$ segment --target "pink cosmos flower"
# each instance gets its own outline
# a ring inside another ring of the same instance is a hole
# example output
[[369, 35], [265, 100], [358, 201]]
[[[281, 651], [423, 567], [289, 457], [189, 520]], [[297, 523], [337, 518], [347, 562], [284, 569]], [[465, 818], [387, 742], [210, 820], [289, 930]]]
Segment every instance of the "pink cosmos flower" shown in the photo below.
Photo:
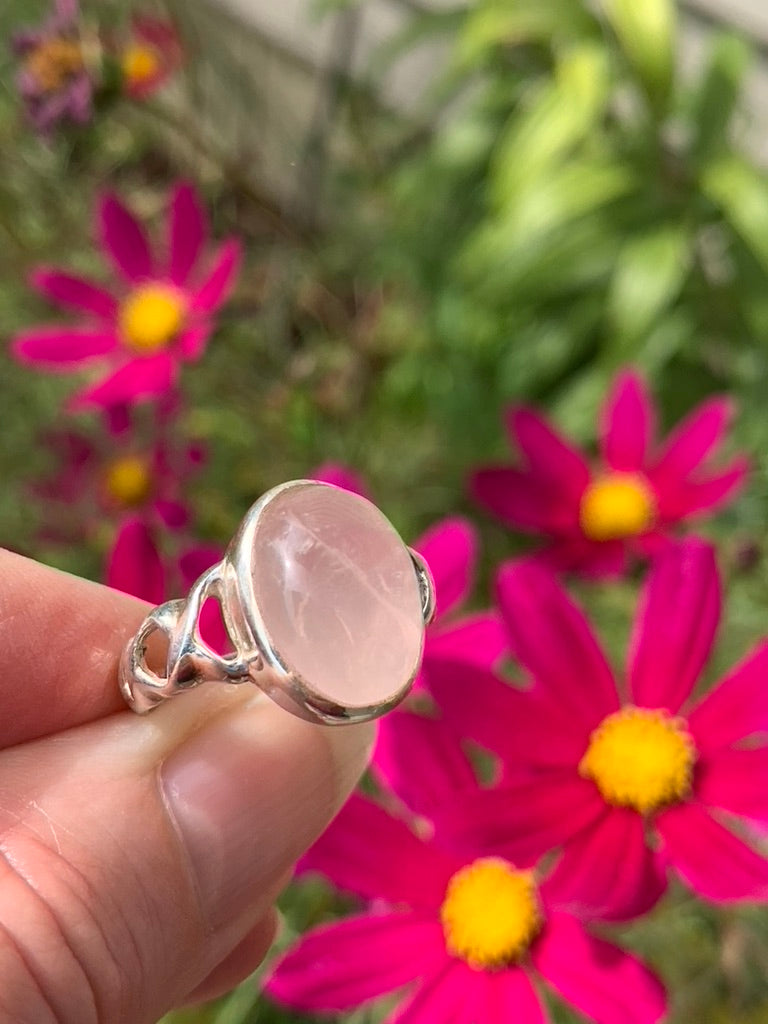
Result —
[[40, 28], [23, 30], [13, 37], [12, 48], [21, 59], [21, 65], [16, 77], [17, 88], [24, 103], [29, 120], [41, 135], [48, 137], [58, 123], [69, 121], [79, 124], [87, 122], [92, 116], [93, 82], [85, 60], [79, 29], [79, 5], [77, 0], [54, 0], [53, 11]]
[[135, 516], [176, 530], [185, 527], [190, 519], [190, 511], [184, 496], [185, 485], [206, 460], [203, 447], [197, 442], [186, 442], [178, 436], [174, 407], [165, 402], [152, 408], [150, 415], [139, 422], [134, 410], [125, 408], [108, 410], [101, 433], [86, 432], [70, 427], [50, 431], [44, 439], [48, 450], [57, 456], [58, 465], [52, 476], [33, 483], [32, 494], [44, 505], [44, 534], [48, 539], [66, 541], [79, 538], [92, 527], [99, 528], [105, 518]]
[[710, 653], [720, 615], [720, 590], [712, 547], [693, 537], [661, 554], [651, 571], [635, 625], [624, 684], [617, 681], [584, 616], [563, 591], [551, 571], [530, 562], [511, 563], [498, 574], [498, 596], [513, 652], [532, 680], [527, 690], [516, 689], [491, 673], [446, 663], [431, 687], [444, 716], [458, 731], [499, 754], [508, 775], [498, 787], [477, 793], [471, 802], [439, 811], [436, 825], [456, 842], [481, 839], [503, 853], [507, 846], [519, 855], [522, 836], [527, 856], [564, 846], [564, 870], [592, 881], [592, 894], [573, 895], [575, 906], [602, 907], [609, 879], [615, 901], [672, 867], [696, 894], [713, 901], [768, 900], [768, 859], [756, 840], [754, 827], [768, 825], [768, 642], [763, 642], [700, 701], [690, 696]]
[[105, 581], [108, 586], [146, 601], [153, 605], [160, 604], [169, 598], [168, 568], [160, 552], [155, 530], [144, 518], [131, 516], [124, 519], [117, 531], [106, 561]]
[[523, 455], [522, 467], [499, 466], [480, 469], [471, 479], [472, 494], [498, 517], [514, 527], [549, 537], [549, 544], [536, 557], [558, 568], [596, 575], [620, 574], [626, 567], [628, 554], [648, 557], [667, 544], [674, 526], [690, 517], [714, 509], [732, 498], [744, 482], [748, 466], [742, 455], [720, 470], [708, 469], [708, 458], [724, 438], [731, 409], [727, 399], [715, 398], [702, 403], [659, 445], [654, 440], [655, 408], [640, 377], [629, 370], [619, 375], [603, 409], [599, 460], [595, 465], [554, 431], [550, 425], [530, 408], [511, 409], [506, 419], [510, 438]]
[[[438, 831], [429, 838], [363, 795], [354, 795], [307, 856], [307, 865], [327, 876], [337, 887], [370, 902], [368, 911], [312, 930], [278, 962], [265, 987], [273, 999], [303, 1011], [340, 1013], [391, 993], [402, 992], [402, 1000], [387, 1020], [388, 1024], [545, 1024], [547, 1016], [536, 989], [540, 980], [597, 1024], [653, 1024], [665, 1014], [665, 995], [659, 982], [639, 961], [590, 932], [581, 921], [561, 907], [562, 878], [544, 878], [539, 865], [518, 861], [468, 837], [464, 854], [442, 844]], [[407, 804], [421, 784], [418, 806], [451, 803], [457, 790], [477, 794], [473, 771], [455, 743], [448, 747], [446, 733], [427, 718], [401, 713], [409, 721], [402, 759], [390, 782], [410, 778], [411, 786], [390, 795]]]
[[[499, 617], [494, 610], [460, 615], [460, 609], [473, 590], [478, 558], [478, 535], [474, 527], [463, 517], [449, 517], [433, 525], [411, 545], [427, 562], [435, 582], [436, 605], [435, 618], [426, 631], [422, 668], [414, 683], [413, 692], [418, 693], [428, 687], [428, 670], [431, 660], [452, 657], [490, 668], [499, 661], [507, 647], [506, 636]], [[313, 471], [310, 477], [370, 498], [365, 482], [360, 475], [342, 464], [327, 462]]]
[[124, 91], [131, 99], [144, 100], [158, 91], [180, 66], [182, 59], [181, 41], [175, 25], [170, 21], [145, 14], [135, 14], [132, 20], [130, 41], [123, 48], [119, 55]]
[[203, 353], [214, 326], [214, 314], [230, 294], [240, 261], [240, 244], [234, 237], [224, 242], [206, 270], [199, 268], [208, 233], [204, 211], [191, 184], [179, 184], [172, 195], [165, 257], [162, 246], [154, 253], [140, 224], [115, 196], [107, 193], [99, 202], [98, 217], [101, 247], [119, 275], [114, 290], [107, 290], [87, 279], [53, 268], [39, 268], [32, 274], [32, 285], [51, 301], [79, 312], [84, 319], [71, 326], [40, 326], [17, 335], [11, 349], [18, 360], [58, 372], [73, 372], [95, 364], [104, 371], [96, 383], [75, 397], [73, 407], [128, 405], [144, 398], [166, 394], [176, 382], [180, 362], [197, 360]]

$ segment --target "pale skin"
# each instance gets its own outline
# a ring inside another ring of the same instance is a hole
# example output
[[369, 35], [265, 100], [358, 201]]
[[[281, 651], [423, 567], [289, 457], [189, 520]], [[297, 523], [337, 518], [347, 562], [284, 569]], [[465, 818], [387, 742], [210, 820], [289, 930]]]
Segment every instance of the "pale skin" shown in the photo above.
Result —
[[252, 972], [265, 956], [276, 931], [274, 900], [290, 876], [293, 863], [328, 823], [364, 770], [374, 736], [372, 726], [325, 728], [299, 721], [248, 686], [211, 685], [183, 695], [141, 718], [125, 708], [117, 686], [117, 663], [122, 649], [148, 611], [142, 602], [5, 552], [0, 552], [0, 644], [5, 664], [0, 687], [0, 1024], [152, 1024], [170, 1008], [218, 996]]

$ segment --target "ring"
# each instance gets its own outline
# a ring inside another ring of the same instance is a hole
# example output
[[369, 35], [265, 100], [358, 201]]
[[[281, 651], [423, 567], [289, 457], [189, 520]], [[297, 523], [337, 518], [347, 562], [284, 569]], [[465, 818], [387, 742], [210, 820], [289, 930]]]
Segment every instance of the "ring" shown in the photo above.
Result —
[[[284, 483], [265, 493], [249, 510], [220, 563], [203, 573], [184, 600], [172, 600], [153, 609], [125, 649], [120, 662], [120, 688], [131, 709], [144, 714], [167, 699], [205, 682], [254, 683], [284, 708], [307, 720], [329, 724], [366, 721], [387, 712], [405, 697], [420, 667], [425, 627], [434, 615], [434, 585], [424, 560], [404, 544], [398, 533], [376, 506], [357, 494], [318, 481], [300, 480]], [[221, 656], [201, 639], [198, 615], [209, 598], [218, 601], [233, 652]], [[149, 638], [159, 632], [168, 644], [164, 677], [149, 668], [146, 658]]]

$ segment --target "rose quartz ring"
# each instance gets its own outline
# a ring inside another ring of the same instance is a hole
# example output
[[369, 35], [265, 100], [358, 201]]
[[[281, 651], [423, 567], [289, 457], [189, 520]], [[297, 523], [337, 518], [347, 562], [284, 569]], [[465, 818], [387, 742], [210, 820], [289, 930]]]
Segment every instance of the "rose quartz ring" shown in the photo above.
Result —
[[[304, 718], [325, 723], [356, 722], [374, 718], [393, 708], [407, 693], [420, 665], [425, 627], [434, 613], [434, 588], [425, 562], [405, 545], [391, 524], [373, 504], [359, 495], [317, 481], [298, 480], [283, 484], [266, 493], [249, 511], [221, 562], [202, 575], [185, 600], [169, 601], [152, 611], [124, 652], [120, 668], [120, 687], [130, 707], [142, 714], [168, 698], [206, 681], [253, 682], [285, 708]], [[233, 652], [219, 655], [202, 640], [199, 630], [199, 612], [208, 598], [218, 600]], [[154, 671], [147, 663], [147, 648], [152, 634], [161, 633], [167, 643], [164, 675]]]

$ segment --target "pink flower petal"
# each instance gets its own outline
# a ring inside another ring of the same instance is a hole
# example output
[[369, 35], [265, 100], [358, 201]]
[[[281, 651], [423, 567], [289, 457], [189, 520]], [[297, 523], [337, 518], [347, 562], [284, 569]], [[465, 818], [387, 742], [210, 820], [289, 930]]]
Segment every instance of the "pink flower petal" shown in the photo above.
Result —
[[376, 748], [371, 766], [374, 775], [382, 785], [390, 790], [414, 813], [430, 817], [432, 810], [461, 790], [474, 788], [477, 784], [475, 774], [454, 733], [450, 732], [443, 722], [400, 710], [385, 717], [379, 722]]
[[51, 454], [56, 455], [56, 461], [65, 465], [67, 470], [94, 467], [100, 458], [98, 447], [91, 438], [68, 428], [58, 429], [54, 428], [43, 435], [46, 446]]
[[110, 406], [116, 404], [130, 404], [149, 397], [162, 396], [174, 385], [177, 374], [177, 366], [172, 357], [164, 353], [154, 357], [134, 359], [122, 365], [115, 373], [77, 395], [73, 398], [70, 405], [71, 409], [80, 409], [90, 406]]
[[446, 615], [467, 598], [472, 588], [477, 559], [478, 539], [474, 527], [465, 519], [457, 517], [443, 520], [433, 526], [414, 542], [413, 547], [427, 562], [435, 583], [438, 616]]
[[542, 886], [542, 895], [550, 905], [583, 919], [629, 920], [647, 913], [662, 896], [667, 886], [666, 873], [659, 857], [647, 845], [643, 818], [634, 811], [623, 808], [612, 808], [590, 828], [585, 830], [568, 845], [551, 875]]
[[488, 670], [455, 660], [430, 660], [425, 670], [427, 685], [443, 717], [457, 735], [471, 739], [498, 755], [511, 765], [560, 766], [576, 766], [587, 748], [590, 731], [588, 727], [574, 727], [573, 721], [538, 693], [516, 689]]
[[606, 1024], [655, 1024], [666, 1014], [667, 1004], [665, 991], [659, 980], [640, 962], [609, 943], [588, 934], [576, 919], [564, 914], [552, 914], [531, 953], [533, 962], [547, 982], [569, 1003], [583, 1013], [588, 1019]]
[[195, 190], [189, 182], [177, 184], [172, 198], [170, 214], [169, 263], [169, 277], [177, 285], [181, 287], [186, 285], [192, 270], [208, 237], [208, 227], [205, 211]]
[[432, 627], [427, 631], [425, 639], [424, 656], [425, 663], [433, 658], [441, 660], [454, 660], [475, 665], [481, 668], [491, 668], [496, 665], [508, 649], [508, 642], [505, 628], [501, 619], [495, 612], [490, 611], [463, 617], [447, 627]]
[[705, 511], [711, 511], [731, 500], [745, 484], [750, 468], [748, 458], [739, 456], [722, 473], [699, 480], [682, 480], [666, 483], [658, 492], [658, 510], [660, 519], [667, 522], [674, 522]]
[[592, 827], [606, 811], [606, 806], [593, 783], [581, 778], [572, 770], [550, 770], [516, 783], [503, 783], [492, 789], [480, 789], [435, 810], [431, 817], [439, 842], [461, 852], [503, 855], [519, 866], [532, 865], [542, 854], [570, 841], [584, 829]]
[[265, 984], [265, 991], [276, 1001], [303, 1011], [342, 1011], [360, 1006], [379, 996], [392, 992], [411, 982], [417, 982], [443, 970], [447, 960], [442, 929], [436, 918], [427, 920], [405, 912], [353, 917], [312, 931], [279, 961]]
[[530, 560], [560, 572], [574, 572], [586, 578], [596, 580], [610, 580], [624, 575], [628, 568], [628, 544], [621, 540], [597, 542], [589, 540], [582, 535], [572, 538], [558, 539], [542, 550], [530, 556]]
[[179, 47], [180, 43], [179, 35], [173, 23], [163, 18], [154, 17], [145, 13], [136, 13], [132, 15], [131, 24], [132, 32], [136, 38], [149, 44], [165, 56], [170, 49]]
[[108, 586], [157, 605], [165, 600], [165, 574], [161, 557], [149, 527], [141, 519], [130, 519], [123, 524], [116, 537], [108, 557], [106, 573], [106, 582]]
[[178, 350], [184, 360], [193, 362], [198, 360], [203, 354], [214, 328], [212, 322], [204, 322], [187, 328], [178, 339]]
[[319, 466], [309, 474], [309, 478], [320, 482], [324, 482], [370, 499], [370, 495], [366, 484], [361, 475], [355, 471], [341, 464], [327, 461]]
[[687, 416], [671, 433], [663, 445], [655, 462], [648, 472], [652, 481], [660, 487], [666, 482], [676, 482], [686, 477], [700, 465], [723, 438], [733, 412], [732, 402], [726, 398], [713, 398], [702, 403]]
[[716, 902], [728, 902], [744, 900], [763, 901], [768, 900], [768, 860], [715, 820], [709, 812], [698, 803], [686, 803], [672, 807], [657, 816], [656, 825], [669, 860], [688, 885], [699, 895]]
[[568, 532], [578, 530], [579, 505], [565, 497], [549, 484], [538, 479], [529, 472], [505, 466], [484, 468], [474, 473], [470, 481], [472, 497], [503, 521], [517, 528], [534, 533]]
[[108, 193], [101, 198], [98, 212], [99, 232], [102, 245], [118, 271], [130, 282], [134, 282], [151, 277], [153, 273], [153, 262], [148, 241], [140, 224], [115, 195]]
[[513, 966], [498, 972], [474, 972], [476, 987], [484, 990], [485, 1014], [478, 1013], [466, 1020], [466, 1024], [475, 1024], [478, 1020], [486, 1024], [547, 1024], [548, 1016], [524, 969]]
[[383, 899], [392, 904], [403, 904], [432, 911], [438, 908], [444, 897], [449, 878], [460, 866], [460, 862], [417, 838], [404, 822], [395, 818], [369, 799], [354, 793], [329, 827], [310, 849], [300, 863], [302, 871], [318, 871], [343, 890], [368, 899]]
[[575, 731], [592, 730], [606, 714], [618, 709], [618, 696], [612, 672], [582, 612], [569, 598], [552, 572], [528, 560], [506, 563], [496, 576], [498, 601], [510, 638], [511, 650], [533, 677], [542, 692], [571, 717]]
[[588, 542], [583, 555], [577, 563], [573, 565], [573, 571], [578, 573], [581, 577], [595, 581], [608, 581], [615, 580], [625, 575], [629, 568], [628, 545], [620, 540], [614, 541]]
[[158, 499], [154, 503], [154, 510], [163, 524], [172, 530], [178, 530], [183, 528], [188, 525], [191, 519], [191, 513], [189, 508], [185, 503], [175, 500]]
[[768, 747], [722, 750], [698, 765], [695, 789], [698, 800], [706, 806], [740, 816], [757, 823], [768, 824]]
[[74, 23], [79, 15], [79, 0], [55, 0], [54, 9], [59, 20], [59, 26], [63, 28], [63, 23]]
[[640, 471], [645, 465], [648, 449], [652, 439], [654, 414], [652, 402], [643, 381], [636, 372], [626, 371], [618, 376], [608, 397], [602, 418], [602, 438], [601, 447], [604, 460], [611, 469], [618, 471]]
[[242, 252], [240, 242], [236, 239], [231, 239], [222, 244], [216, 256], [211, 270], [197, 290], [192, 296], [191, 306], [194, 311], [209, 313], [217, 309], [226, 301], [234, 285], [240, 266]]
[[695, 739], [698, 749], [706, 755], [757, 733], [768, 733], [768, 640], [760, 644], [715, 687], [688, 715], [688, 725]]
[[37, 327], [16, 335], [12, 342], [11, 350], [15, 358], [24, 363], [40, 363], [47, 367], [68, 370], [76, 368], [79, 364], [103, 357], [116, 349], [118, 342], [113, 330], [70, 327]]
[[84, 278], [79, 276], [72, 275], [54, 268], [38, 267], [30, 275], [30, 285], [55, 304], [81, 312], [90, 313], [103, 319], [112, 320], [117, 316], [118, 302], [109, 292]]
[[676, 542], [670, 534], [664, 532], [663, 529], [652, 530], [635, 538], [632, 546], [644, 557], [649, 558], [655, 558], [665, 551]]
[[531, 475], [538, 480], [550, 486], [569, 503], [578, 503], [589, 480], [590, 472], [586, 461], [582, 455], [554, 431], [548, 423], [532, 409], [518, 408], [510, 411], [506, 418], [508, 431], [512, 440], [516, 443], [524, 457]]
[[690, 693], [711, 652], [720, 615], [721, 597], [714, 552], [710, 545], [696, 538], [691, 538], [659, 555], [651, 571], [641, 601], [629, 650], [628, 674], [632, 698], [637, 705], [677, 712]]
[[483, 993], [476, 980], [462, 962], [446, 959], [446, 963], [442, 970], [427, 978], [410, 999], [396, 1009], [392, 1015], [386, 1018], [384, 1024], [472, 1024], [477, 1020], [478, 1004], [478, 988], [481, 998]]
[[179, 560], [179, 565], [184, 585], [187, 589], [206, 571], [222, 559], [223, 550], [220, 546], [211, 544], [201, 544], [188, 549]]
[[106, 430], [111, 436], [116, 441], [126, 436], [128, 432], [132, 429], [132, 419], [130, 406], [123, 404], [108, 407], [102, 410], [102, 420]]

